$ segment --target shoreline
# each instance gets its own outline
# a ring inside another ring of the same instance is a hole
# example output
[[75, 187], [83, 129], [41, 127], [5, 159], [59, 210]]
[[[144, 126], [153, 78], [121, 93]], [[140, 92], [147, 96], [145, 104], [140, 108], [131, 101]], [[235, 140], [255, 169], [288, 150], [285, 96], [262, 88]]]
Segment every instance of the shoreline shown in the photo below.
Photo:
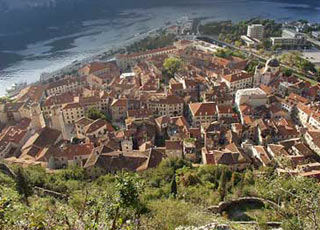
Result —
[[[70, 74], [75, 71], [82, 67], [91, 62], [98, 61], [108, 62], [113, 60], [117, 54], [121, 53], [121, 51], [126, 50], [129, 46], [146, 38], [150, 36], [158, 36], [161, 31], [165, 30], [169, 27], [173, 25], [179, 25], [181, 18], [177, 18], [174, 22], [170, 22], [170, 24], [166, 24], [160, 27], [144, 32], [137, 33], [137, 34], [130, 37], [118, 45], [113, 45], [112, 48], [107, 48], [100, 52], [85, 58], [78, 60], [77, 59], [73, 61], [69, 64], [57, 69], [57, 70], [50, 72], [42, 72], [37, 80], [28, 83], [24, 88], [40, 83], [44, 83], [50, 80], [58, 77], [59, 79], [65, 75]], [[9, 88], [6, 88], [3, 93], [0, 97], [4, 97], [8, 96], [6, 90]], [[196, 18], [188, 18], [193, 20]], [[15, 82], [14, 84], [19, 82]]]

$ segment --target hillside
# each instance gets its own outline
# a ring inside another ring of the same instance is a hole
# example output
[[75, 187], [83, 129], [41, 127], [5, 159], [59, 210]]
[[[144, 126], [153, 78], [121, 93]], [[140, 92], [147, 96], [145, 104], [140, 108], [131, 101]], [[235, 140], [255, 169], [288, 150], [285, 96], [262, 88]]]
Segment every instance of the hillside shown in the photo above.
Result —
[[[248, 225], [238, 224], [234, 221], [254, 221], [262, 229], [268, 229], [266, 222], [282, 222], [283, 230], [304, 229], [317, 229], [316, 224], [319, 219], [319, 196], [320, 186], [309, 179], [275, 177], [272, 168], [262, 169], [259, 174], [250, 170], [240, 173], [233, 173], [224, 167], [208, 166], [194, 168], [187, 161], [181, 160], [167, 159], [159, 167], [139, 174], [122, 172], [115, 175], [109, 174], [92, 181], [87, 180], [83, 170], [76, 168], [68, 169], [55, 173], [46, 173], [41, 167], [32, 167], [24, 169], [14, 168], [16, 180], [0, 173], [0, 229], [115, 229], [145, 229], [170, 230], [182, 226], [197, 226], [212, 223], [226, 224], [233, 229], [254, 229], [255, 225]], [[269, 204], [262, 205], [252, 203], [233, 205], [220, 214], [214, 214], [209, 208], [223, 200], [232, 200], [244, 196], [262, 197], [281, 204], [283, 208], [276, 208]]]

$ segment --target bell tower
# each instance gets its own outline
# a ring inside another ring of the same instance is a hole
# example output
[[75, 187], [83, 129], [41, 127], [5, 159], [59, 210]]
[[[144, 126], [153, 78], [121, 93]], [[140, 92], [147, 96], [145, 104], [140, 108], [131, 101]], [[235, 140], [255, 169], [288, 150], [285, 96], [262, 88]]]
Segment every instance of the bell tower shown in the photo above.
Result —
[[34, 130], [38, 130], [44, 128], [45, 126], [45, 122], [42, 111], [41, 110], [39, 103], [33, 103], [31, 106], [30, 112], [31, 114], [31, 125]]
[[68, 139], [68, 138], [67, 134], [64, 120], [62, 112], [59, 106], [57, 105], [53, 105], [51, 108], [51, 128], [61, 131], [63, 138], [64, 139]]

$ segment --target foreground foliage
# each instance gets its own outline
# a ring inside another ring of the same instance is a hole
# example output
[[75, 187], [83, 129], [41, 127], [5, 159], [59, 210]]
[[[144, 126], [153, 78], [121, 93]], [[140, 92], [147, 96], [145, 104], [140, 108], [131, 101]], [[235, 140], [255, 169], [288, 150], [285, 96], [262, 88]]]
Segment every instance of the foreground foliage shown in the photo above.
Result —
[[[284, 230], [303, 229], [317, 229], [320, 215], [319, 201], [320, 185], [311, 179], [277, 176], [272, 169], [263, 169], [259, 171], [248, 170], [241, 172], [232, 172], [227, 167], [219, 166], [204, 166], [195, 168], [187, 161], [180, 159], [167, 159], [156, 168], [138, 174], [125, 172], [120, 172], [114, 175], [110, 174], [102, 176], [94, 181], [88, 181], [84, 170], [77, 168], [70, 168], [52, 174], [39, 167], [32, 167], [24, 169], [14, 168], [17, 178], [13, 180], [0, 172], [0, 229], [66, 229], [70, 230], [93, 229], [107, 229], [116, 230], [121, 229], [170, 230], [180, 226], [197, 226], [216, 221], [230, 224], [229, 220], [253, 220], [258, 222], [260, 226], [265, 226], [266, 221], [281, 221], [283, 226]], [[262, 197], [280, 205], [278, 206], [267, 205], [263, 207], [250, 205], [239, 207], [234, 207], [230, 212], [224, 213], [220, 217], [208, 212], [207, 208], [222, 201], [232, 200], [244, 196]], [[37, 187], [51, 190], [58, 193], [51, 194], [41, 192]], [[234, 229], [247, 229], [238, 224], [231, 224]]]

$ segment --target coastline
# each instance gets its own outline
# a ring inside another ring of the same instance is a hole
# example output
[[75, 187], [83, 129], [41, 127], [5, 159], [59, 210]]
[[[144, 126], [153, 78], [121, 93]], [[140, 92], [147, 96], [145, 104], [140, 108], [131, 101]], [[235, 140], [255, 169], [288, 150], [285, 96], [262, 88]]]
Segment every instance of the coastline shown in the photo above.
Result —
[[[91, 62], [97, 61], [101, 61], [106, 62], [114, 60], [116, 55], [121, 53], [121, 51], [126, 50], [129, 46], [146, 38], [150, 36], [159, 36], [159, 33], [164, 30], [173, 25], [177, 25], [181, 18], [177, 18], [173, 24], [166, 24], [161, 27], [155, 28], [146, 32], [141, 32], [135, 35], [130, 37], [118, 45], [114, 45], [113, 48], [106, 48], [102, 51], [85, 58], [79, 60], [75, 60], [71, 63], [64, 66], [63, 67], [51, 72], [42, 72], [37, 80], [32, 81], [28, 83], [25, 87], [31, 86], [40, 82], [45, 82], [49, 80], [54, 78], [59, 77], [70, 74], [80, 68]], [[0, 94], [0, 97], [7, 96], [5, 91], [4, 94]], [[193, 20], [195, 18], [189, 18]]]

